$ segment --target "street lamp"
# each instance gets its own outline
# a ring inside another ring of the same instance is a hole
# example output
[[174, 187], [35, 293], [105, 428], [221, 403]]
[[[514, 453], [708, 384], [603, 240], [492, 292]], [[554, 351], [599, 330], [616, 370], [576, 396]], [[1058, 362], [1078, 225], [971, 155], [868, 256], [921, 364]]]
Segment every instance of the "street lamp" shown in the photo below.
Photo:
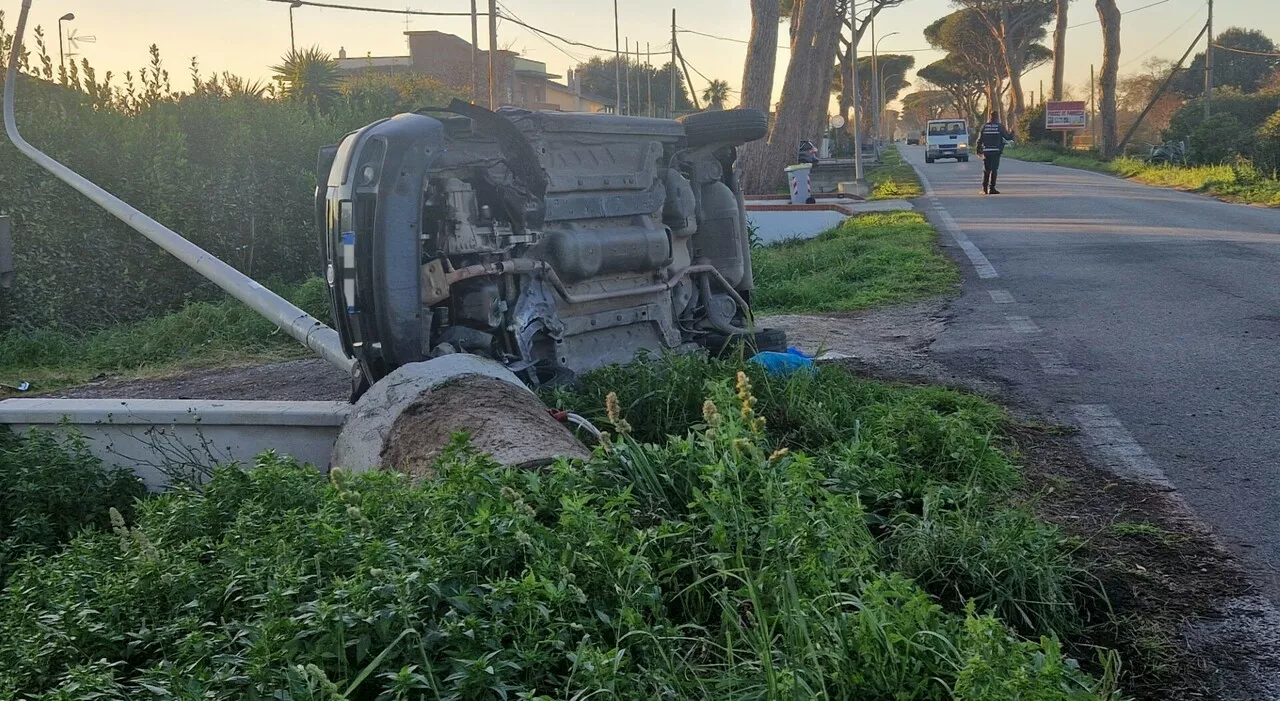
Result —
[[298, 0], [294, 0], [289, 7], [290, 32], [291, 42], [291, 53], [297, 52], [296, 51], [294, 28], [293, 10], [303, 6], [302, 2]]
[[[887, 91], [886, 87], [888, 78], [899, 77], [905, 77], [905, 72], [899, 72], [886, 76], [882, 76], [879, 82], [880, 94], [883, 96]], [[882, 105], [878, 116], [882, 116], [887, 110], [887, 103]], [[877, 134], [877, 138], [881, 135]]]
[[[875, 108], [874, 117], [874, 127], [875, 139], [879, 139], [881, 129], [880, 124], [881, 113], [884, 107], [881, 105], [882, 93], [878, 92], [879, 84], [873, 84], [872, 88], [873, 96], [873, 104]], [[900, 32], [896, 31], [882, 36], [873, 43], [872, 60], [873, 66], [880, 70], [878, 66], [878, 44], [888, 37], [900, 34]], [[877, 77], [873, 75], [873, 81]]]
[[75, 15], [72, 13], [67, 13], [58, 19], [59, 42], [59, 47], [60, 69], [64, 76], [66, 71], [63, 44], [63, 22], [67, 21], [71, 21], [75, 19]]

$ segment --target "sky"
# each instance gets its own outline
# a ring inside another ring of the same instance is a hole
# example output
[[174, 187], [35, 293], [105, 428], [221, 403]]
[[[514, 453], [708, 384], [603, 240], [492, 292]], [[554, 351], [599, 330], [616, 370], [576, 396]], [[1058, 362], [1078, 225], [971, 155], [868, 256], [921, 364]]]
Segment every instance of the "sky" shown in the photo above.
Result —
[[[31, 23], [43, 25], [56, 62], [58, 17], [71, 11], [77, 18], [63, 24], [67, 31], [97, 38], [72, 51], [88, 59], [98, 72], [135, 70], [147, 63], [149, 44], [157, 43], [177, 89], [189, 89], [188, 64], [195, 55], [203, 69], [265, 79], [290, 45], [289, 5], [263, 0], [34, 0]], [[736, 41], [720, 40], [689, 33], [678, 34], [685, 58], [700, 75], [692, 80], [700, 92], [707, 79], [725, 79], [735, 90], [739, 87], [750, 28], [749, 0], [617, 0], [621, 36], [657, 48], [670, 44], [672, 8], [679, 27]], [[317, 45], [335, 54], [344, 47], [350, 56], [408, 54], [403, 31], [435, 29], [470, 38], [469, 17], [412, 17], [389, 15], [304, 7], [294, 10], [294, 30], [298, 47]], [[1201, 28], [1206, 16], [1206, 0], [1117, 0], [1123, 15], [1121, 74], [1138, 71], [1147, 57], [1178, 58]], [[500, 0], [510, 14], [570, 40], [612, 49], [614, 37], [613, 5], [607, 0]], [[877, 41], [880, 53], [914, 53], [919, 69], [943, 55], [928, 48], [922, 33], [925, 26], [952, 10], [952, 0], [907, 0], [899, 7], [883, 11], [877, 20]], [[1090, 66], [1101, 64], [1102, 45], [1096, 12], [1090, 0], [1076, 0], [1071, 6], [1067, 51], [1067, 82], [1082, 96], [1087, 94]], [[499, 45], [546, 63], [551, 73], [560, 74], [598, 51], [559, 44], [511, 23], [499, 23]], [[1280, 43], [1280, 0], [1216, 0], [1215, 31], [1237, 26], [1259, 29]], [[327, 0], [339, 4], [469, 13], [470, 0]], [[0, 0], [8, 32], [13, 30], [20, 7], [19, 0]], [[1039, 90], [1040, 81], [1049, 82], [1052, 70], [1046, 66], [1024, 78], [1024, 90]], [[787, 57], [787, 51], [779, 51], [777, 90], [781, 88]], [[486, 29], [482, 18], [481, 47], [486, 46]], [[870, 52], [869, 37], [860, 46], [860, 52]], [[665, 63], [666, 57], [654, 57], [654, 63]]]

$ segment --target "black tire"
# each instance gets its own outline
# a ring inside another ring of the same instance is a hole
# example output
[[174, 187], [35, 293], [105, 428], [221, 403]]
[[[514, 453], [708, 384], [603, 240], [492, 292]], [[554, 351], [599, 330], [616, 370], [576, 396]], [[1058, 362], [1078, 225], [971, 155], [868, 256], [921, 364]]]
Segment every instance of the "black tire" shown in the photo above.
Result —
[[731, 110], [697, 113], [681, 117], [677, 120], [685, 126], [688, 146], [694, 148], [719, 143], [737, 146], [763, 138], [768, 134], [769, 125], [768, 117], [763, 111], [755, 109], [735, 109]]
[[740, 334], [730, 335], [717, 332], [709, 333], [698, 341], [715, 357], [731, 357], [741, 352], [744, 358], [750, 358], [761, 352], [785, 352], [787, 348], [786, 332], [780, 329], [767, 328], [748, 334]]
[[925, 160], [926, 164], [930, 164], [934, 163], [934, 159], [927, 156]]
[[966, 156], [959, 159], [958, 159], [960, 162], [967, 163], [969, 162], [969, 157]]

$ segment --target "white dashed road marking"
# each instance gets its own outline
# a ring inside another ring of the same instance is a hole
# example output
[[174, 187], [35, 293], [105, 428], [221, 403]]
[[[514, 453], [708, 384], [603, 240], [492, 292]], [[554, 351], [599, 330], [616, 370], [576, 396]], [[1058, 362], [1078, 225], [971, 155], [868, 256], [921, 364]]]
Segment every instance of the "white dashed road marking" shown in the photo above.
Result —
[[1036, 334], [1042, 331], [1029, 317], [1018, 315], [1006, 315], [1006, 319], [1011, 328], [1016, 332], [1022, 334]]
[[977, 246], [971, 242], [963, 232], [950, 214], [941, 205], [927, 177], [922, 170], [913, 164], [913, 168], [918, 175], [925, 190], [927, 197], [934, 207], [943, 226], [964, 252], [973, 265], [980, 279], [993, 279], [999, 276], [995, 268]]
[[1172, 490], [1173, 486], [1165, 474], [1139, 444], [1106, 404], [1085, 404], [1071, 407], [1086, 444], [1100, 453], [1119, 476]]
[[1057, 351], [1049, 350], [1032, 350], [1031, 352], [1041, 366], [1045, 374], [1057, 376], [1075, 376], [1079, 374], [1075, 369], [1070, 367], [1067, 361], [1063, 355]]
[[996, 304], [1011, 304], [1015, 303], [1015, 299], [1013, 298], [1012, 294], [1005, 290], [989, 290], [989, 294], [992, 300]]

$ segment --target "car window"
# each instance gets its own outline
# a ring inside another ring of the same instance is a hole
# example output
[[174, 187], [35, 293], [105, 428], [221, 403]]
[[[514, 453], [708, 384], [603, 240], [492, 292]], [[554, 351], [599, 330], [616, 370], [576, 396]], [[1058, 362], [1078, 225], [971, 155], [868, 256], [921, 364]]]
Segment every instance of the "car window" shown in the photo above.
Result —
[[805, 150], [814, 148], [813, 144], [809, 140], [801, 141], [799, 148]]
[[955, 121], [957, 122], [946, 122], [930, 123], [928, 126], [928, 134], [936, 136], [949, 135], [962, 135], [966, 133], [966, 126], [964, 122]]

